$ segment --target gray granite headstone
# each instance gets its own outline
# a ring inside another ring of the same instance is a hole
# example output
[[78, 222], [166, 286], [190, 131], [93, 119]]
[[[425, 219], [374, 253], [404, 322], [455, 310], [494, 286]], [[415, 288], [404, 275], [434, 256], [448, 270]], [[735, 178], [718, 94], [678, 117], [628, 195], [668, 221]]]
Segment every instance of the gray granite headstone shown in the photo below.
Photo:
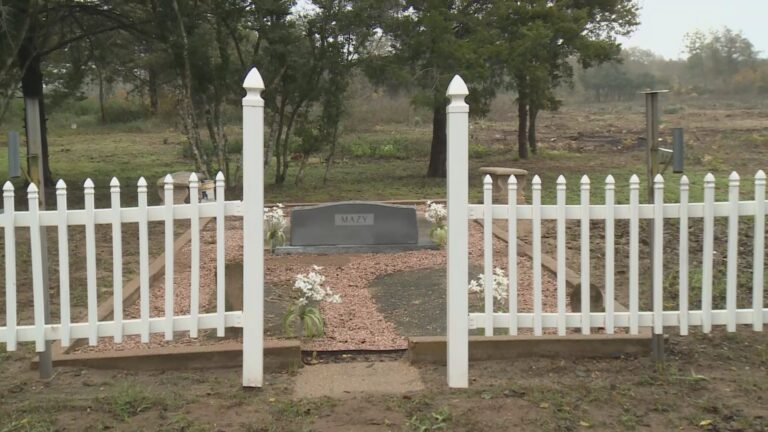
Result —
[[328, 246], [417, 244], [419, 239], [416, 212], [414, 207], [365, 202], [341, 202], [293, 209], [291, 213], [290, 228], [290, 246]]

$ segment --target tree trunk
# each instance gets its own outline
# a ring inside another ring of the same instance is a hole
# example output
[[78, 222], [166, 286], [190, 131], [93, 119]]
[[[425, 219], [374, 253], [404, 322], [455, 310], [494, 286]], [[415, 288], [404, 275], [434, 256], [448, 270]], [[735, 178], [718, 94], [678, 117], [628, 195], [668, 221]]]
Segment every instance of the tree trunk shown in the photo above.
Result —
[[[30, 31], [25, 38], [18, 52], [18, 63], [21, 65], [27, 65], [23, 72], [21, 81], [22, 89], [22, 93], [25, 98], [37, 98], [39, 101], [39, 120], [41, 128], [40, 134], [41, 140], [41, 144], [43, 171], [42, 175], [44, 184], [50, 188], [54, 186], [53, 179], [49, 164], [49, 155], [47, 137], [46, 115], [44, 99], [43, 81], [43, 77], [41, 65], [41, 58], [39, 54], [33, 38], [34, 31]], [[26, 123], [25, 128], [27, 136], [29, 136], [29, 130], [26, 130]]]
[[210, 178], [208, 167], [209, 166], [208, 159], [202, 148], [202, 140], [200, 134], [197, 116], [192, 98], [191, 85], [192, 75], [189, 54], [189, 44], [183, 18], [180, 12], [177, 0], [173, 0], [172, 5], [178, 22], [179, 34], [182, 44], [182, 53], [183, 61], [181, 78], [182, 84], [182, 102], [184, 109], [184, 119], [188, 124], [186, 128], [197, 170], [202, 173], [208, 178]]
[[96, 68], [98, 80], [99, 88], [99, 103], [101, 122], [104, 125], [107, 121], [105, 110], [106, 94], [105, 96], [103, 74], [101, 68], [97, 66]]
[[333, 163], [338, 141], [338, 123], [336, 123], [333, 132], [331, 142], [331, 147], [328, 156], [326, 160], [326, 166], [323, 177], [323, 185], [326, 184], [330, 169]]
[[436, 105], [433, 109], [433, 124], [432, 139], [430, 153], [430, 160], [427, 173], [427, 177], [446, 177], [447, 140], [447, 134], [446, 130], [447, 122], [445, 107], [441, 105]]
[[529, 109], [528, 135], [528, 143], [532, 154], [537, 154], [537, 148], [536, 125], [536, 121], [539, 109], [532, 105]]
[[527, 104], [520, 99], [518, 102], [518, 151], [520, 159], [528, 159], [527, 121], [528, 119]]
[[158, 84], [157, 81], [157, 72], [152, 68], [147, 69], [148, 77], [148, 93], [150, 105], [150, 113], [154, 116], [157, 114], [159, 105]]

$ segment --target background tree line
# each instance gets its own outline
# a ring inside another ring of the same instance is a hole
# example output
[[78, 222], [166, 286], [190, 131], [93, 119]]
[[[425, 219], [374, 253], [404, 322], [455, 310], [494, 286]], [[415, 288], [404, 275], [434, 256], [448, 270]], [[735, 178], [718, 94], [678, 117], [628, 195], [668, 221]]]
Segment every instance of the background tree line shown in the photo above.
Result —
[[[630, 0], [303, 0], [189, 0], [0, 0], [0, 120], [7, 112], [12, 100], [20, 96], [40, 98], [42, 122], [64, 102], [83, 98], [86, 90], [97, 92], [101, 122], [156, 116], [162, 103], [173, 107], [175, 125], [185, 135], [189, 154], [197, 170], [208, 175], [222, 169], [231, 185], [239, 180], [240, 170], [238, 131], [242, 77], [253, 64], [258, 66], [267, 85], [267, 163], [274, 163], [275, 183], [284, 183], [295, 165], [297, 183], [302, 181], [304, 165], [310, 156], [319, 154], [326, 163], [326, 177], [335, 158], [347, 108], [346, 94], [353, 78], [363, 76], [377, 86], [408, 91], [413, 104], [431, 110], [433, 130], [428, 176], [445, 176], [445, 89], [452, 75], [461, 74], [470, 86], [473, 115], [483, 115], [495, 96], [514, 97], [518, 111], [518, 154], [523, 159], [536, 150], [536, 119], [539, 111], [558, 109], [557, 87], [572, 85], [575, 71], [619, 59], [621, 52], [616, 36], [628, 34], [637, 24], [637, 4]], [[116, 86], [142, 102], [139, 110], [115, 109], [108, 99]], [[47, 163], [47, 133], [42, 133], [47, 182], [51, 184], [54, 177]], [[706, 62], [710, 51], [705, 47], [702, 52]]]
[[618, 59], [580, 73], [579, 80], [594, 101], [614, 101], [630, 99], [640, 90], [657, 87], [669, 88], [678, 94], [699, 95], [768, 95], [768, 59], [761, 58], [750, 41], [739, 32], [726, 27], [722, 29], [708, 32], [694, 31], [685, 36], [686, 45], [683, 60], [668, 60], [649, 51], [637, 48], [624, 49]]

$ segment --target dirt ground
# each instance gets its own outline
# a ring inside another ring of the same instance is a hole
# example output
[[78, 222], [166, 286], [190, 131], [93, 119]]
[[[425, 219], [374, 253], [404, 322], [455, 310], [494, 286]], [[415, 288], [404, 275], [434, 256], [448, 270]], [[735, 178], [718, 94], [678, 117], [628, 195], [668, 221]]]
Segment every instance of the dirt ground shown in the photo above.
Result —
[[[667, 361], [662, 368], [654, 365], [649, 358], [585, 359], [578, 360], [534, 358], [502, 362], [471, 363], [469, 390], [449, 390], [446, 386], [444, 366], [417, 366], [423, 390], [381, 394], [377, 389], [334, 397], [302, 397], [296, 395], [297, 370], [268, 374], [262, 390], [244, 390], [240, 385], [240, 368], [144, 373], [59, 368], [51, 381], [39, 381], [36, 372], [29, 369], [30, 351], [0, 355], [0, 431], [56, 430], [65, 431], [97, 430], [218, 431], [418, 431], [438, 430], [473, 431], [499, 430], [548, 431], [605, 430], [768, 431], [768, 334], [743, 329], [733, 334], [695, 335], [685, 338], [672, 336], [667, 346]], [[320, 364], [368, 361], [403, 362], [393, 356], [356, 356], [319, 357]], [[314, 366], [304, 366], [300, 374], [312, 374]]]

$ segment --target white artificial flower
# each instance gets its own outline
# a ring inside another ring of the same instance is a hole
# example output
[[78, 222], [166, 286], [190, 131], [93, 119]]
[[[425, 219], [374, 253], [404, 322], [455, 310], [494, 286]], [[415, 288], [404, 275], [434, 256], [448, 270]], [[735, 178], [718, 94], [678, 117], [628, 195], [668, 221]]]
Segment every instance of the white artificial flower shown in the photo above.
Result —
[[427, 209], [425, 214], [425, 218], [430, 222], [437, 225], [443, 225], [447, 219], [447, 210], [445, 205], [437, 203], [430, 201], [426, 201]]
[[325, 301], [331, 303], [341, 303], [341, 296], [332, 292], [330, 288], [324, 286], [325, 280], [325, 276], [319, 273], [322, 267], [316, 266], [312, 266], [312, 270], [306, 274], [300, 274], [295, 277], [294, 288], [300, 292], [300, 297], [298, 301], [299, 306], [303, 306], [307, 304], [311, 301], [316, 302], [320, 302]]
[[[503, 269], [496, 267], [493, 272], [492, 280], [493, 288], [493, 297], [499, 300], [507, 299], [508, 295], [509, 279], [507, 278]], [[477, 278], [471, 281], [468, 287], [468, 290], [473, 293], [484, 293], [486, 284], [484, 274], [479, 274]]]

